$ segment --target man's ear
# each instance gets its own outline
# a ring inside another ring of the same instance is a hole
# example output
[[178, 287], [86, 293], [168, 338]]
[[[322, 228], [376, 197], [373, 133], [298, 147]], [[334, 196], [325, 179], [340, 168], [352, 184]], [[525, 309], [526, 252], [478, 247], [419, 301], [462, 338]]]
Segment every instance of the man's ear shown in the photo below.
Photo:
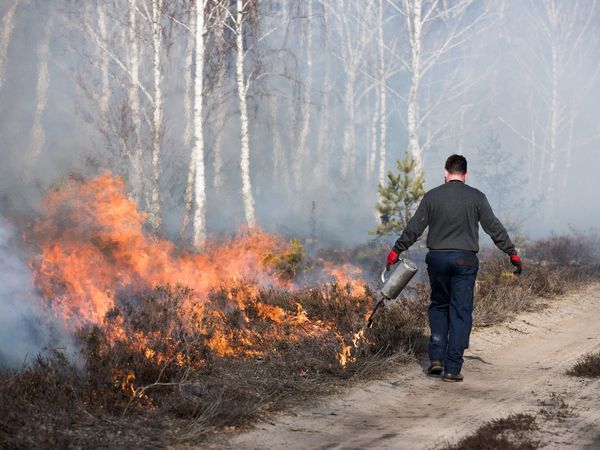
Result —
[[466, 173], [465, 171], [464, 178], [466, 180], [469, 173], [468, 170]]

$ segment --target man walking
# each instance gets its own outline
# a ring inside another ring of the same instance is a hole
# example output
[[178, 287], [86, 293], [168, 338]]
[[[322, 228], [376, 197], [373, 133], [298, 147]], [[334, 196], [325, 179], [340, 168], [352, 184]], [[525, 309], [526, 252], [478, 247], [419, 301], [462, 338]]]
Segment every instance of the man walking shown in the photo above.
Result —
[[445, 184], [431, 190], [425, 194], [416, 211], [387, 257], [387, 264], [397, 263], [400, 253], [414, 244], [428, 226], [427, 244], [429, 251], [426, 258], [431, 287], [431, 302], [428, 314], [431, 333], [429, 344], [430, 365], [427, 372], [431, 375], [442, 375], [443, 381], [463, 381], [461, 372], [464, 349], [468, 348], [472, 322], [474, 286], [478, 270], [479, 233], [479, 222], [487, 234], [491, 236], [496, 246], [509, 255], [511, 263], [516, 266], [516, 273], [521, 273], [522, 262], [504, 227], [494, 214], [486, 197], [482, 192], [465, 184], [467, 173], [467, 161], [462, 155], [450, 155], [445, 164]]

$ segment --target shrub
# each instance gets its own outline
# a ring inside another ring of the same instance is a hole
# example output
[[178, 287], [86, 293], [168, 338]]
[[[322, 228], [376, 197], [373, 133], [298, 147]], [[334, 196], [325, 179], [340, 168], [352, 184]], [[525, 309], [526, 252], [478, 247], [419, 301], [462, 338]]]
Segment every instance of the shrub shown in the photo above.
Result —
[[507, 417], [490, 421], [481, 426], [477, 431], [461, 440], [457, 444], [446, 447], [446, 450], [478, 450], [482, 449], [491, 450], [533, 450], [539, 448], [539, 442], [530, 439], [529, 434], [530, 432], [538, 429], [536, 422], [535, 416], [527, 414], [514, 414]]
[[600, 377], [600, 352], [594, 352], [586, 355], [579, 359], [571, 369], [566, 373], [572, 376], [592, 378], [596, 378]]
[[555, 264], [565, 267], [570, 265], [589, 266], [597, 266], [600, 262], [600, 235], [596, 232], [591, 232], [586, 234], [573, 230], [571, 234], [552, 235], [548, 238], [538, 240], [525, 247], [525, 251], [528, 257], [547, 264]]

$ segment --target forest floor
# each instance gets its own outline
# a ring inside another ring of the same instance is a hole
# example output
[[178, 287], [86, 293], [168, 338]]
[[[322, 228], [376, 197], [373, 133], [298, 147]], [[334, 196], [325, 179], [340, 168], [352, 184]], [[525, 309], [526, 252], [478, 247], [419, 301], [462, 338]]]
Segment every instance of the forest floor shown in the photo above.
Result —
[[424, 354], [419, 363], [400, 367], [396, 373], [386, 379], [358, 385], [341, 395], [323, 399], [317, 403], [274, 416], [249, 431], [239, 434], [222, 435], [202, 447], [221, 448], [276, 449], [392, 448], [397, 449], [442, 448], [455, 443], [491, 420], [505, 418], [512, 414], [523, 413], [535, 416], [536, 429], [530, 432], [530, 437], [544, 448], [596, 448], [600, 445], [600, 409], [596, 406], [600, 394], [600, 379], [582, 379], [564, 374], [583, 354], [600, 350], [600, 283], [592, 283], [553, 302], [540, 298], [535, 311], [523, 313], [505, 323], [475, 330], [471, 337], [471, 348], [466, 352], [463, 373], [466, 380], [462, 383], [445, 383], [438, 377], [429, 377], [424, 374], [428, 361]]

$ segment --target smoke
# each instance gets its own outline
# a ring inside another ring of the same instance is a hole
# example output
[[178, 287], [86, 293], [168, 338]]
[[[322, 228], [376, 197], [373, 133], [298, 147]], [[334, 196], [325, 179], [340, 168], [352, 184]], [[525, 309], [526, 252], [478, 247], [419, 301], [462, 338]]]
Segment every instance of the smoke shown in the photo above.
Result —
[[[598, 185], [596, 166], [600, 163], [598, 113], [600, 93], [598, 2], [556, 1], [563, 14], [554, 21], [542, 2], [505, 1], [499, 2], [466, 1], [471, 5], [459, 19], [440, 12], [423, 35], [423, 63], [437, 61], [423, 73], [415, 99], [420, 117], [416, 134], [422, 148], [427, 190], [441, 183], [445, 157], [458, 152], [469, 158], [470, 184], [486, 192], [499, 218], [518, 222], [532, 238], [566, 230], [571, 225], [583, 230], [600, 219], [599, 208], [582, 208], [581, 204], [594, 204]], [[392, 2], [383, 1], [383, 29], [378, 29], [379, 2], [351, 2], [343, 11], [335, 0], [277, 1], [257, 3], [256, 24], [248, 23], [246, 70], [250, 127], [250, 171], [258, 225], [264, 230], [317, 239], [321, 243], [352, 245], [370, 238], [368, 231], [375, 229], [378, 174], [392, 169], [410, 145], [407, 102], [410, 97], [412, 52], [405, 17]], [[137, 16], [137, 29], [129, 30], [129, 2], [31, 1], [0, 2], [0, 70], [4, 75], [0, 95], [0, 206], [8, 218], [35, 210], [47, 190], [73, 172], [86, 177], [107, 170], [122, 176], [131, 189], [136, 174], [130, 157], [143, 148], [145, 191], [151, 182], [150, 157], [153, 80], [147, 21]], [[206, 223], [209, 236], [231, 234], [245, 224], [240, 163], [240, 116], [235, 81], [235, 39], [226, 29], [207, 31], [203, 110], [206, 193]], [[164, 122], [162, 126], [160, 190], [164, 233], [175, 239], [182, 224], [187, 175], [191, 158], [191, 128], [192, 44], [184, 10], [168, 10], [163, 19], [168, 38], [163, 56]], [[133, 89], [129, 73], [133, 35], [139, 36], [139, 89]], [[141, 198], [138, 207], [148, 210], [148, 198]], [[446, 5], [455, 3], [424, 1], [423, 5]], [[139, 94], [139, 105], [132, 105], [131, 93]], [[385, 121], [379, 123], [383, 100]], [[552, 47], [559, 51], [553, 64]], [[25, 176], [30, 166], [33, 180]]]
[[33, 285], [31, 272], [19, 256], [16, 246], [16, 231], [4, 218], [0, 217], [0, 368], [13, 367], [18, 367], [24, 364], [28, 358], [34, 357], [47, 349], [63, 347], [69, 343], [62, 330], [61, 325], [42, 310], [40, 300]]
[[12, 6], [6, 12], [3, 19], [2, 24], [2, 31], [0, 34], [0, 87], [1, 89], [4, 79], [4, 68], [6, 57], [6, 50], [14, 27], [14, 23], [13, 19], [17, 4], [16, 0]]

